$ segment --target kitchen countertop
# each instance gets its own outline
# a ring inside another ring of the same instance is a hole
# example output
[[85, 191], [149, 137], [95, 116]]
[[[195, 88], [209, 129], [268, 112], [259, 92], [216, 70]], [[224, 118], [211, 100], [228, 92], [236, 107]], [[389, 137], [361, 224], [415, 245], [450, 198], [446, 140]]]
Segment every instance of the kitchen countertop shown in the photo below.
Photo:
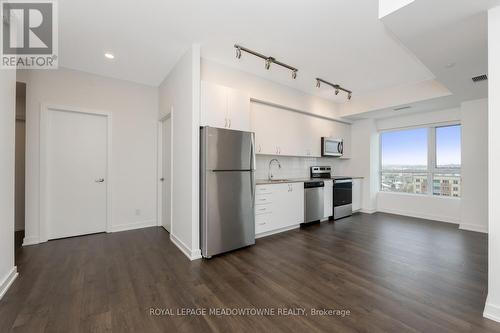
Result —
[[[256, 185], [279, 184], [282, 183], [284, 184], [289, 183], [297, 183], [304, 182], [312, 180], [329, 180], [327, 179], [322, 179], [318, 178], [312, 179], [308, 177], [309, 178], [292, 178], [281, 180], [277, 179], [273, 180], [263, 179], [257, 179], [256, 181]], [[365, 177], [357, 176], [332, 176], [331, 180], [332, 179], [343, 178], [362, 179]]]

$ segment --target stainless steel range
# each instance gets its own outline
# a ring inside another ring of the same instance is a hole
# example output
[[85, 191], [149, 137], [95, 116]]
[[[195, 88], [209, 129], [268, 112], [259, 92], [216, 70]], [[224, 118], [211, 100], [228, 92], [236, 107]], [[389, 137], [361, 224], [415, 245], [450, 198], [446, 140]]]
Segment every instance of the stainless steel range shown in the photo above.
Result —
[[344, 177], [332, 176], [332, 172], [331, 167], [327, 166], [315, 166], [310, 168], [310, 175], [312, 179], [331, 179], [334, 181], [333, 190], [333, 210], [332, 214], [334, 220], [336, 220], [347, 217], [352, 215], [352, 178], [348, 177]]

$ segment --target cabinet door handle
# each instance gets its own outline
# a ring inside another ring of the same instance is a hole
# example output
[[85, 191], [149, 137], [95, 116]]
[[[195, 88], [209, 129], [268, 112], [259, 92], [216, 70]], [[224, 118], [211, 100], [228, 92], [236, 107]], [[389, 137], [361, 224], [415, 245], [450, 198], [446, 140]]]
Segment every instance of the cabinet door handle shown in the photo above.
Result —
[[228, 122], [226, 117], [225, 119], [225, 128], [229, 127], [228, 126]]
[[259, 143], [259, 152], [261, 152], [261, 145]]
[[231, 128], [231, 119], [229, 119], [229, 128]]

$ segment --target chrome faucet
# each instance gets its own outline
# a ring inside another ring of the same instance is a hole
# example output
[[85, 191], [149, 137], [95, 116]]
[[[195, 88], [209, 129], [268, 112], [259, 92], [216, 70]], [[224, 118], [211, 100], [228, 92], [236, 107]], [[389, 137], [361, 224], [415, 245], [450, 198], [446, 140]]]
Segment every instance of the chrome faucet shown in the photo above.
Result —
[[269, 165], [268, 178], [269, 180], [273, 180], [274, 178], [274, 176], [271, 171], [273, 161], [274, 163], [275, 161], [278, 165], [278, 168], [281, 169], [281, 165], [278, 159], [274, 158], [270, 160]]

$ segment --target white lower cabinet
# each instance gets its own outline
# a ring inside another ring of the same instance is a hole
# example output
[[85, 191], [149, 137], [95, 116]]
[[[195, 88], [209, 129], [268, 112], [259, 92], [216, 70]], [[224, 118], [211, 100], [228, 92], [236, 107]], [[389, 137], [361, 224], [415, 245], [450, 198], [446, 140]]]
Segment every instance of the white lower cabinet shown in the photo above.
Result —
[[324, 219], [326, 219], [333, 215], [333, 180], [325, 180], [324, 183]]
[[279, 184], [256, 185], [256, 199], [255, 212], [256, 216], [255, 223], [255, 229], [256, 237], [263, 236], [288, 229], [298, 225], [304, 221], [304, 183], [281, 183]]
[[363, 179], [353, 179], [352, 188], [352, 208], [353, 212], [360, 211], [362, 207], [362, 191]]

